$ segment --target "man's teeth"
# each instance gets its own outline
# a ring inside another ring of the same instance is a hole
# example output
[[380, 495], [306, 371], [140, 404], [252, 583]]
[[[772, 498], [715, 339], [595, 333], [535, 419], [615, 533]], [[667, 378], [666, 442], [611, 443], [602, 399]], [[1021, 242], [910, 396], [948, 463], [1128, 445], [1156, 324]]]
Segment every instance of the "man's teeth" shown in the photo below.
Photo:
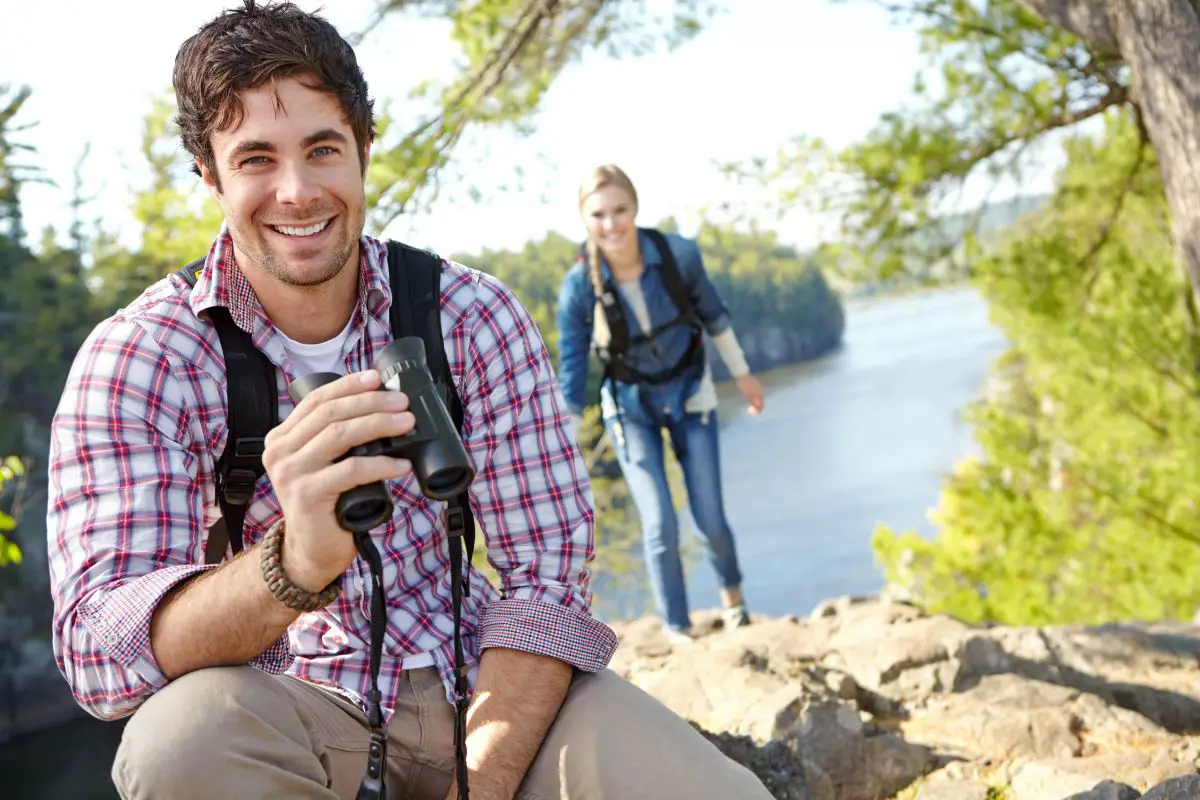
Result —
[[320, 232], [325, 229], [331, 220], [327, 220], [305, 227], [279, 226], [271, 226], [278, 232], [290, 236], [309, 236]]

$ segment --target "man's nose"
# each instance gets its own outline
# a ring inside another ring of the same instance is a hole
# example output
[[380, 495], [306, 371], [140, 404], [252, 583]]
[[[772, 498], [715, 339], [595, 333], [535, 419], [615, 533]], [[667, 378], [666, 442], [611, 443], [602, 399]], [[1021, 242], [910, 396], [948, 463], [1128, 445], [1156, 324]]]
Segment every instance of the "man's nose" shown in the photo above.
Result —
[[283, 204], [306, 206], [320, 196], [320, 188], [307, 166], [303, 164], [287, 164], [280, 171], [276, 194], [279, 202]]

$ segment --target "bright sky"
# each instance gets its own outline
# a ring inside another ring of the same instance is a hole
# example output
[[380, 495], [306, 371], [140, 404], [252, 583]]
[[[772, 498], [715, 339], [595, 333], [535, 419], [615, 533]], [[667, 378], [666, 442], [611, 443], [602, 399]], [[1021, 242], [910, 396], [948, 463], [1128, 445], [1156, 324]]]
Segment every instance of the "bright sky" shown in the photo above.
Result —
[[[732, 197], [712, 161], [771, 155], [793, 135], [804, 133], [844, 145], [866, 133], [881, 113], [903, 103], [920, 62], [914, 33], [892, 25], [878, 7], [862, 0], [735, 0], [697, 38], [675, 52], [614, 61], [596, 53], [569, 67], [548, 93], [532, 137], [490, 136], [485, 147], [461, 151], [460, 160], [486, 198], [484, 205], [443, 202], [429, 214], [403, 220], [387, 232], [445, 252], [518, 247], [552, 229], [574, 238], [582, 235], [574, 198], [578, 180], [591, 165], [610, 161], [621, 165], [638, 185], [643, 224], [674, 214], [689, 229], [702, 210]], [[72, 168], [86, 142], [92, 145], [85, 186], [99, 195], [90, 212], [131, 233], [127, 188], [138, 179], [140, 129], [150, 96], [168, 87], [176, 48], [196, 28], [236, 0], [61, 0], [21, 4], [21, 24], [0, 26], [0, 83], [29, 84], [34, 92], [20, 119], [38, 124], [24, 139], [39, 148], [33, 159], [60, 187], [27, 186], [23, 195], [28, 230], [35, 232], [52, 222], [65, 229]], [[443, 21], [394, 18], [371, 34], [357, 51], [372, 92], [378, 100], [401, 101], [410, 87], [423, 80], [448, 76], [457, 54]], [[344, 34], [359, 30], [368, 19], [375, 0], [299, 0], [302, 8], [319, 8]], [[798, 212], [776, 227], [787, 241], [811, 245], [818, 221]], [[526, 170], [528, 190], [499, 192], [519, 163]], [[651, 9], [668, 11], [671, 0], [646, 0]], [[1024, 187], [1029, 191], [1044, 190], [1044, 181]]]

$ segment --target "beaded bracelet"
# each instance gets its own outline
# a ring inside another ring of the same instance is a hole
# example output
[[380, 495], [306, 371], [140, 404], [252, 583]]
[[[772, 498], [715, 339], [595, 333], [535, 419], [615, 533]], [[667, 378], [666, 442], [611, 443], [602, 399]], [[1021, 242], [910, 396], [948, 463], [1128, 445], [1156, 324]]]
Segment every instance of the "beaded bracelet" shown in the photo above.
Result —
[[274, 597], [290, 609], [305, 612], [313, 611], [324, 607], [337, 598], [341, 591], [341, 580], [340, 576], [318, 593], [311, 592], [291, 582], [285, 572], [281, 561], [283, 540], [285, 528], [285, 520], [281, 519], [270, 528], [264, 539], [261, 560], [261, 568], [263, 578]]

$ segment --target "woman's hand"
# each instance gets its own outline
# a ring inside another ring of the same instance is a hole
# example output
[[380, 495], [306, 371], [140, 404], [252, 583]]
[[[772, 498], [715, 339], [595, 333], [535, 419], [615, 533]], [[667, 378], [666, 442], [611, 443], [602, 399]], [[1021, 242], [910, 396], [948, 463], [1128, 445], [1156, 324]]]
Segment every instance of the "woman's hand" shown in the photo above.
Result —
[[764, 408], [764, 389], [760, 382], [751, 374], [747, 373], [737, 379], [738, 390], [749, 405], [748, 410], [751, 415], [760, 415]]

